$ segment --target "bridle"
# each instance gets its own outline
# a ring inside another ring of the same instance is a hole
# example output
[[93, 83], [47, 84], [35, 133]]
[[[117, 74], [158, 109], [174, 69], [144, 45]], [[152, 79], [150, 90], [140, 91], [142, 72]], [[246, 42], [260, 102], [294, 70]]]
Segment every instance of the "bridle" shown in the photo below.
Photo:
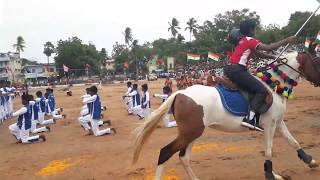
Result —
[[[311, 60], [313, 65], [314, 65], [317, 58], [320, 58], [318, 57], [310, 57], [312, 56], [308, 53], [298, 52], [297, 60], [299, 64], [300, 65], [298, 69], [296, 69], [287, 63], [288, 59], [284, 58], [280, 58], [277, 60], [275, 60], [268, 64], [265, 68], [265, 70], [270, 70], [272, 65], [273, 64], [277, 62], [278, 64], [274, 66], [280, 67], [282, 65], [286, 66], [294, 71], [300, 75], [297, 77], [305, 77], [303, 78], [307, 79], [309, 78], [305, 75], [304, 68], [306, 61], [303, 61], [298, 58], [303, 54], [305, 54], [309, 56], [310, 60]], [[316, 82], [318, 83], [311, 82], [311, 84], [315, 86], [316, 87], [320, 86], [320, 81]], [[320, 70], [316, 67], [315, 68], [317, 73], [320, 74]]]
[[[278, 64], [274, 66], [281, 67], [279, 66], [284, 65], [288, 67], [299, 74], [298, 78], [299, 77], [305, 77], [302, 72], [296, 69], [287, 63], [288, 59], [286, 58], [278, 58], [278, 60], [273, 61], [267, 65], [265, 70], [270, 70], [272, 65], [273, 64], [277, 62]], [[286, 61], [286, 62], [284, 61], [285, 59]]]

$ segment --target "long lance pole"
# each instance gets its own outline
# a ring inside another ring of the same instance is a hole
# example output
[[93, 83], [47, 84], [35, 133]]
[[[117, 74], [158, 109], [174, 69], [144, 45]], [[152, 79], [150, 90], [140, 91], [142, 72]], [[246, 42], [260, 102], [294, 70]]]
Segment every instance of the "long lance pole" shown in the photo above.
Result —
[[[319, 6], [317, 8], [309, 17], [300, 28], [296, 33], [294, 36], [297, 36], [309, 21], [315, 14], [320, 8], [320, 4]], [[280, 57], [287, 49], [290, 45], [291, 44], [287, 44], [285, 47], [276, 58], [275, 60], [270, 63], [271, 64], [272, 64], [277, 61]], [[320, 0], [316, 0], [319, 2], [320, 3]]]

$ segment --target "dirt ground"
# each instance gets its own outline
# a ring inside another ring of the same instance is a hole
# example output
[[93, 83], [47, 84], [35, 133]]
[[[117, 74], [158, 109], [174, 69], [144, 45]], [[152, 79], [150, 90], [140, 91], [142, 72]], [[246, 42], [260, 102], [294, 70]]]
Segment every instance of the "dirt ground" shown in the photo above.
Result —
[[[66, 96], [66, 93], [55, 89], [56, 104], [64, 108], [67, 119], [61, 120], [51, 127], [52, 131], [46, 134], [47, 142], [28, 145], [16, 144], [14, 138], [9, 134], [8, 126], [16, 121], [15, 119], [8, 120], [0, 126], [0, 180], [27, 180], [31, 179], [58, 180], [133, 180], [152, 179], [158, 158], [159, 150], [174, 139], [176, 135], [176, 128], [157, 128], [150, 140], [145, 146], [139, 161], [136, 165], [131, 166], [132, 146], [131, 131], [141, 123], [136, 116], [128, 116], [121, 97], [126, 90], [125, 84], [104, 86], [100, 93], [103, 103], [108, 109], [104, 114], [106, 119], [112, 119], [112, 127], [116, 128], [118, 134], [99, 137], [87, 136], [77, 121], [82, 104], [80, 97], [84, 92], [84, 87], [73, 87], [73, 97]], [[192, 151], [191, 160], [191, 165], [197, 176], [203, 180], [255, 180], [264, 179], [263, 168], [264, 159], [263, 154], [263, 135], [257, 132], [235, 133], [229, 133], [221, 132], [210, 129], [206, 129], [205, 133], [196, 143]], [[286, 122], [291, 132], [301, 144], [315, 159], [320, 161], [320, 91], [306, 82], [301, 82], [296, 89], [296, 99], [288, 101], [286, 117]], [[273, 159], [274, 169], [279, 173], [293, 180], [315, 180], [320, 179], [320, 169], [311, 170], [303, 162], [298, 159], [296, 151], [288, 146], [287, 142], [277, 133], [274, 140]], [[176, 153], [166, 165], [164, 180], [181, 180], [188, 179]], [[159, 80], [149, 83], [151, 94], [161, 92], [163, 81]], [[161, 101], [152, 97], [152, 110], [160, 105]], [[20, 100], [18, 97], [15, 101], [15, 109], [20, 108]]]

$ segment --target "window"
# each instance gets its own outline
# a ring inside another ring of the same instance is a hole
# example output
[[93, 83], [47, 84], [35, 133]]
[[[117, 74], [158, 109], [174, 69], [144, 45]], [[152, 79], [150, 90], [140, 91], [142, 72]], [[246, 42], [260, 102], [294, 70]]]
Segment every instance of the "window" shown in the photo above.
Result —
[[169, 69], [173, 69], [172, 64], [170, 62]]
[[31, 69], [31, 72], [34, 73], [35, 73], [35, 69]]
[[45, 72], [45, 68], [43, 68], [42, 71], [43, 74]]
[[49, 72], [54, 72], [54, 68], [49, 68]]

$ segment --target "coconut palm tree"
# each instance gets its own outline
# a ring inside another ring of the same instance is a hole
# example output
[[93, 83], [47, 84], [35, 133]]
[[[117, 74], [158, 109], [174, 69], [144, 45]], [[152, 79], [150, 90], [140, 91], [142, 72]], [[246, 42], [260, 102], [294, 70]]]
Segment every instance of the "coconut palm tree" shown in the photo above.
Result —
[[186, 26], [185, 30], [189, 30], [190, 34], [190, 42], [192, 39], [192, 33], [194, 36], [197, 32], [199, 26], [197, 24], [197, 20], [193, 19], [195, 18], [190, 18], [188, 22], [185, 24], [187, 24], [187, 28]]
[[178, 30], [176, 29], [180, 29], [178, 20], [175, 18], [173, 18], [171, 22], [172, 23], [168, 22], [169, 26], [168, 31], [171, 31], [172, 37], [175, 38], [178, 33]]
[[123, 35], [124, 33], [125, 39], [125, 43], [127, 44], [128, 48], [130, 47], [130, 43], [133, 41], [133, 37], [131, 28], [129, 27], [127, 27], [124, 32]]
[[47, 56], [47, 61], [49, 65], [49, 58], [51, 55], [51, 54], [55, 52], [55, 48], [53, 44], [52, 43], [48, 41], [48, 43], [47, 41], [44, 45], [44, 49], [43, 53]]
[[18, 36], [17, 39], [17, 40], [16, 44], [13, 44], [13, 46], [16, 50], [16, 51], [19, 55], [19, 60], [20, 58], [20, 52], [22, 51], [23, 53], [25, 46], [26, 48], [25, 43], [25, 42], [22, 36]]

